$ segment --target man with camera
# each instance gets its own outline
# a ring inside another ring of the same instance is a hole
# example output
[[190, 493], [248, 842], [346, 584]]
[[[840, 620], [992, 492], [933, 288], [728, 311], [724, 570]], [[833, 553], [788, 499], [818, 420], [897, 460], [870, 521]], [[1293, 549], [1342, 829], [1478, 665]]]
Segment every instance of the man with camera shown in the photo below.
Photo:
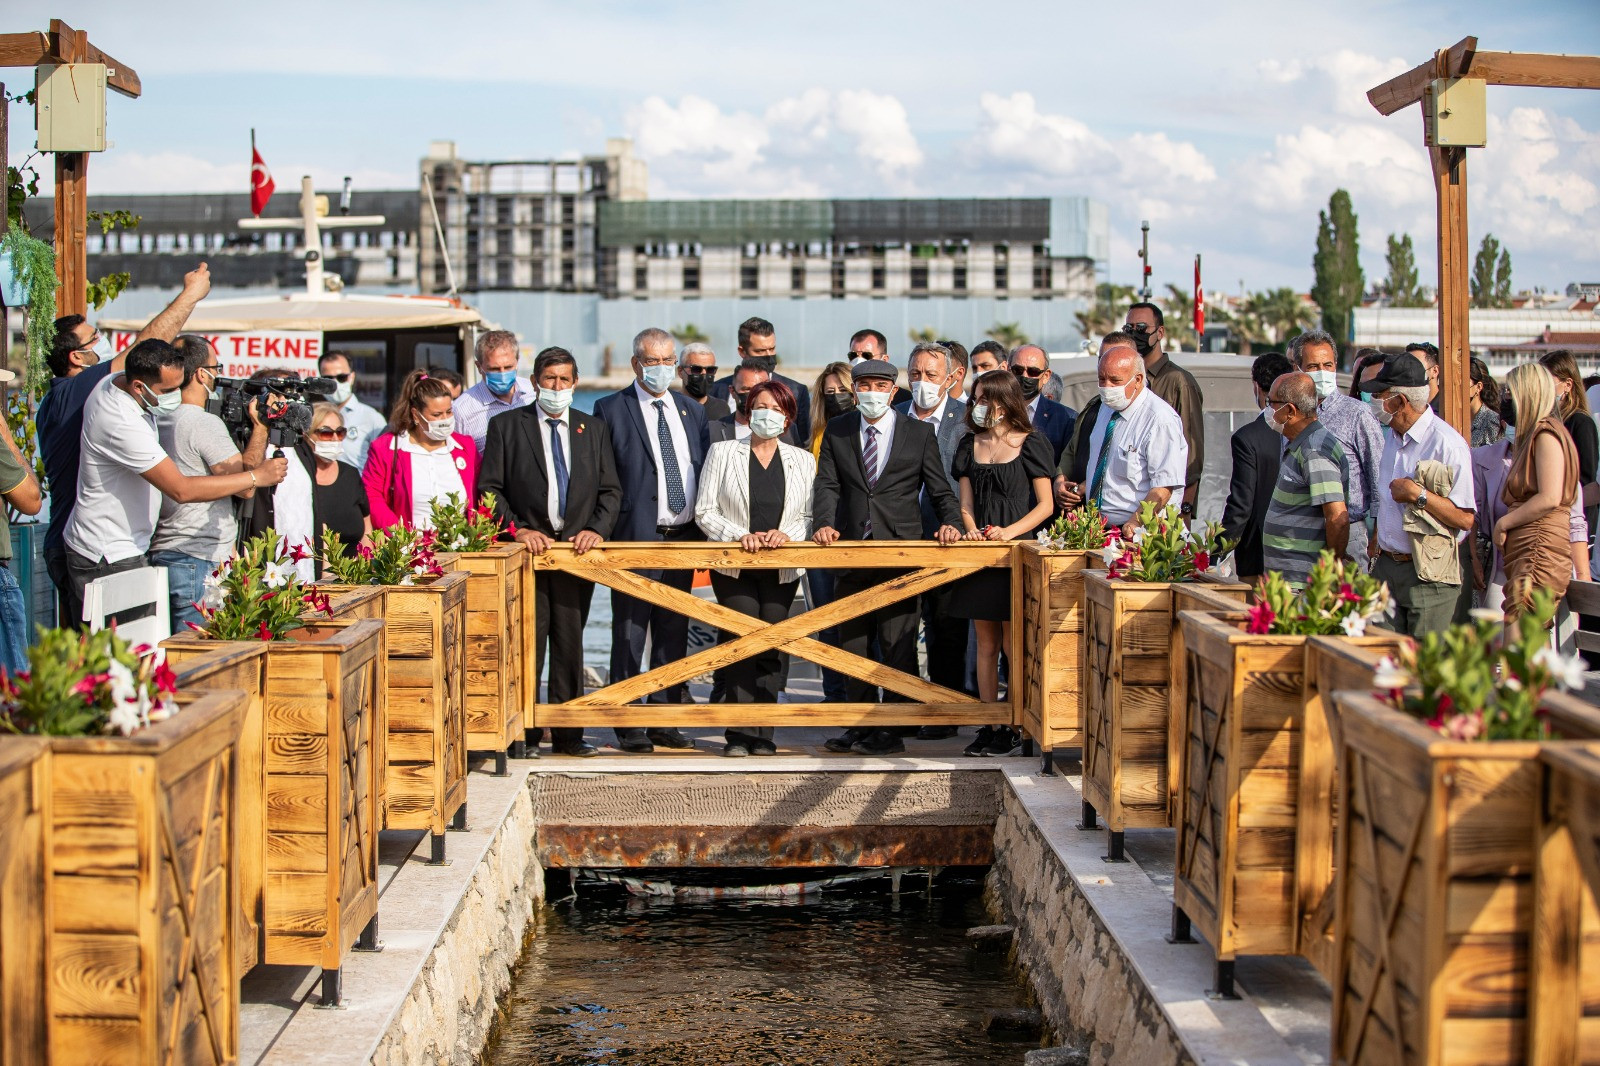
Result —
[[[225, 475], [256, 469], [264, 463], [268, 438], [267, 427], [250, 406], [251, 430], [242, 456], [224, 420], [206, 410], [208, 400], [215, 398], [221, 367], [214, 349], [202, 336], [180, 335], [173, 345], [182, 353], [184, 378], [178, 409], [156, 420], [162, 448], [185, 476]], [[196, 604], [203, 598], [205, 576], [231, 555], [237, 541], [238, 523], [234, 502], [227, 498], [185, 503], [164, 497], [150, 547], [150, 563], [167, 568], [172, 622], [176, 632], [190, 622], [199, 624], [204, 620]], [[234, 495], [243, 499], [253, 496], [253, 488]]]
[[[155, 422], [156, 411], [171, 415], [183, 403], [182, 390], [186, 378], [184, 354], [168, 342], [152, 338], [133, 345], [126, 355], [122, 373], [109, 376], [93, 389], [83, 407], [83, 433], [76, 502], [64, 532], [67, 571], [72, 595], [80, 605], [85, 587], [96, 578], [145, 566], [162, 496], [180, 503], [206, 502], [278, 484], [285, 477], [287, 459], [268, 459], [255, 469], [199, 476], [185, 475], [162, 449]], [[81, 627], [81, 618], [69, 620]]]

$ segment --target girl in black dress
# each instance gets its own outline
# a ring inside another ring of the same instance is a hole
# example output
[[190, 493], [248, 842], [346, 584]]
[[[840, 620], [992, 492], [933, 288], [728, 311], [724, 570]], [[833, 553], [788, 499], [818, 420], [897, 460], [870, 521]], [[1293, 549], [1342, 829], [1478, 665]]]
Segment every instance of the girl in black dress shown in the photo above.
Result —
[[[1054, 509], [1051, 487], [1055, 464], [1049, 440], [1032, 428], [1025, 399], [1014, 375], [997, 369], [978, 377], [966, 415], [972, 433], [960, 439], [952, 464], [952, 474], [958, 479], [962, 522], [969, 540], [1007, 540], [1033, 536], [1050, 518]], [[1012, 604], [1010, 570], [989, 568], [965, 578], [951, 590], [950, 614], [974, 620], [977, 644], [976, 661], [979, 698], [986, 702], [998, 701], [998, 663], [1001, 650], [1009, 645]], [[1006, 755], [1020, 747], [1020, 735], [1008, 725], [984, 727], [966, 751], [968, 755]], [[1019, 683], [1019, 663], [1011, 663], [1013, 684]]]

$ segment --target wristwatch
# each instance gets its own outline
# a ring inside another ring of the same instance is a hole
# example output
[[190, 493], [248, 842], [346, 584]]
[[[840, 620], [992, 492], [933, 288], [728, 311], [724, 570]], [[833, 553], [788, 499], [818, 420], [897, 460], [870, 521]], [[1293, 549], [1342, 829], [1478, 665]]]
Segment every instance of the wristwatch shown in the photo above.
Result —
[[1424, 489], [1419, 489], [1419, 495], [1414, 505], [1419, 509], [1425, 509], [1428, 498], [1428, 492]]

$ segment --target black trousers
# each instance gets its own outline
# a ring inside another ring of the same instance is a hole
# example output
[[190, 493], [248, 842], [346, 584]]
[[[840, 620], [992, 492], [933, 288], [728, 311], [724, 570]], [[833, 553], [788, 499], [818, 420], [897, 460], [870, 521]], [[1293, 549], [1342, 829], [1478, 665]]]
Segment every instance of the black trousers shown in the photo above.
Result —
[[[560, 571], [546, 571], [538, 574], [535, 580], [535, 635], [536, 677], [543, 677], [548, 659], [547, 703], [564, 703], [583, 694], [583, 634], [588, 618], [595, 586], [592, 582]], [[583, 739], [583, 729], [578, 727], [552, 727], [551, 736], [553, 744], [574, 743]]]
[[[916, 646], [920, 614], [918, 597], [911, 597], [838, 625], [840, 646], [845, 650], [867, 658], [876, 658], [884, 664], [914, 676], [919, 676]], [[882, 583], [908, 571], [883, 569], [852, 569], [836, 571], [835, 600], [841, 599]], [[847, 700], [851, 702], [913, 702], [907, 697], [884, 689], [880, 698], [878, 687], [856, 678], [846, 677], [845, 681]], [[878, 655], [873, 655], [873, 640], [877, 639]]]
[[44, 555], [47, 571], [57, 593], [58, 615], [58, 627], [77, 630], [82, 628], [82, 597], [75, 592], [67, 566], [67, 549], [63, 543], [45, 548]]
[[[612, 650], [610, 660], [610, 680], [614, 683], [640, 674], [646, 635], [651, 646], [649, 668], [654, 668], [683, 659], [687, 652], [688, 618], [677, 612], [614, 590], [612, 594]], [[635, 573], [684, 592], [692, 589], [693, 569], [678, 570], [640, 570]], [[674, 703], [688, 702], [688, 689], [685, 683], [648, 695], [643, 702]], [[681, 541], [704, 541], [704, 535], [691, 523], [682, 534], [663, 541], [668, 545]]]
[[[731, 576], [712, 570], [710, 577], [719, 604], [771, 624], [788, 618], [799, 581], [779, 582], [777, 570], [746, 570]], [[728, 665], [722, 669], [726, 702], [747, 703], [777, 703], [783, 684], [782, 652], [771, 649]], [[735, 634], [719, 630], [719, 643], [726, 643], [735, 639]], [[751, 732], [731, 728], [729, 732]]]
[[946, 585], [923, 595], [920, 599], [929, 678], [933, 682], [958, 691], [966, 691], [966, 660], [971, 627], [968, 619], [950, 617], [949, 608], [952, 586]]

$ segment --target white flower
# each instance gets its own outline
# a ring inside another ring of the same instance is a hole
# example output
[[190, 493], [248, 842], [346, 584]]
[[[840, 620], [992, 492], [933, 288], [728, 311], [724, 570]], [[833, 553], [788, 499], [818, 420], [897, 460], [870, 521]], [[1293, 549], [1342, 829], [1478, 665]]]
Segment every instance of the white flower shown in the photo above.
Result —
[[1392, 657], [1385, 657], [1376, 664], [1373, 682], [1375, 687], [1381, 690], [1391, 690], [1403, 688], [1410, 683], [1411, 679], [1410, 675], [1400, 667]]
[[137, 704], [118, 700], [113, 706], [109, 715], [109, 721], [112, 728], [118, 731], [124, 736], [129, 736], [143, 725]]
[[1534, 664], [1550, 670], [1557, 685], [1566, 690], [1581, 690], [1585, 684], [1585, 669], [1582, 657], [1576, 654], [1569, 658], [1547, 645], [1539, 649], [1533, 656]]
[[1500, 623], [1504, 622], [1504, 615], [1502, 611], [1489, 608], [1474, 608], [1469, 611], [1469, 615], [1475, 620], [1485, 622]]
[[1347, 636], [1352, 637], [1360, 637], [1364, 635], [1367, 621], [1364, 617], [1356, 613], [1346, 614], [1341, 622], [1341, 626]]
[[137, 700], [139, 692], [134, 676], [130, 670], [120, 662], [113, 659], [108, 666], [108, 677], [113, 701], [118, 704]]
[[164, 699], [153, 706], [148, 713], [148, 719], [152, 724], [168, 719], [178, 711], [176, 707], [170, 700]]
[[1109, 567], [1122, 557], [1124, 552], [1116, 541], [1105, 546], [1099, 553], [1104, 564]]
[[1187, 544], [1195, 544], [1197, 541], [1187, 523], [1180, 523], [1179, 528], [1181, 535], [1182, 541]]
[[411, 574], [405, 574], [398, 583], [403, 586], [411, 586], [415, 584], [415, 580]]
[[263, 574], [263, 584], [270, 588], [280, 588], [285, 586], [294, 574], [294, 567], [290, 564], [283, 562], [269, 562], [265, 566]]
[[1142, 526], [1136, 526], [1133, 531], [1130, 538], [1133, 544], [1137, 546], [1142, 545], [1147, 535], [1147, 530]]

